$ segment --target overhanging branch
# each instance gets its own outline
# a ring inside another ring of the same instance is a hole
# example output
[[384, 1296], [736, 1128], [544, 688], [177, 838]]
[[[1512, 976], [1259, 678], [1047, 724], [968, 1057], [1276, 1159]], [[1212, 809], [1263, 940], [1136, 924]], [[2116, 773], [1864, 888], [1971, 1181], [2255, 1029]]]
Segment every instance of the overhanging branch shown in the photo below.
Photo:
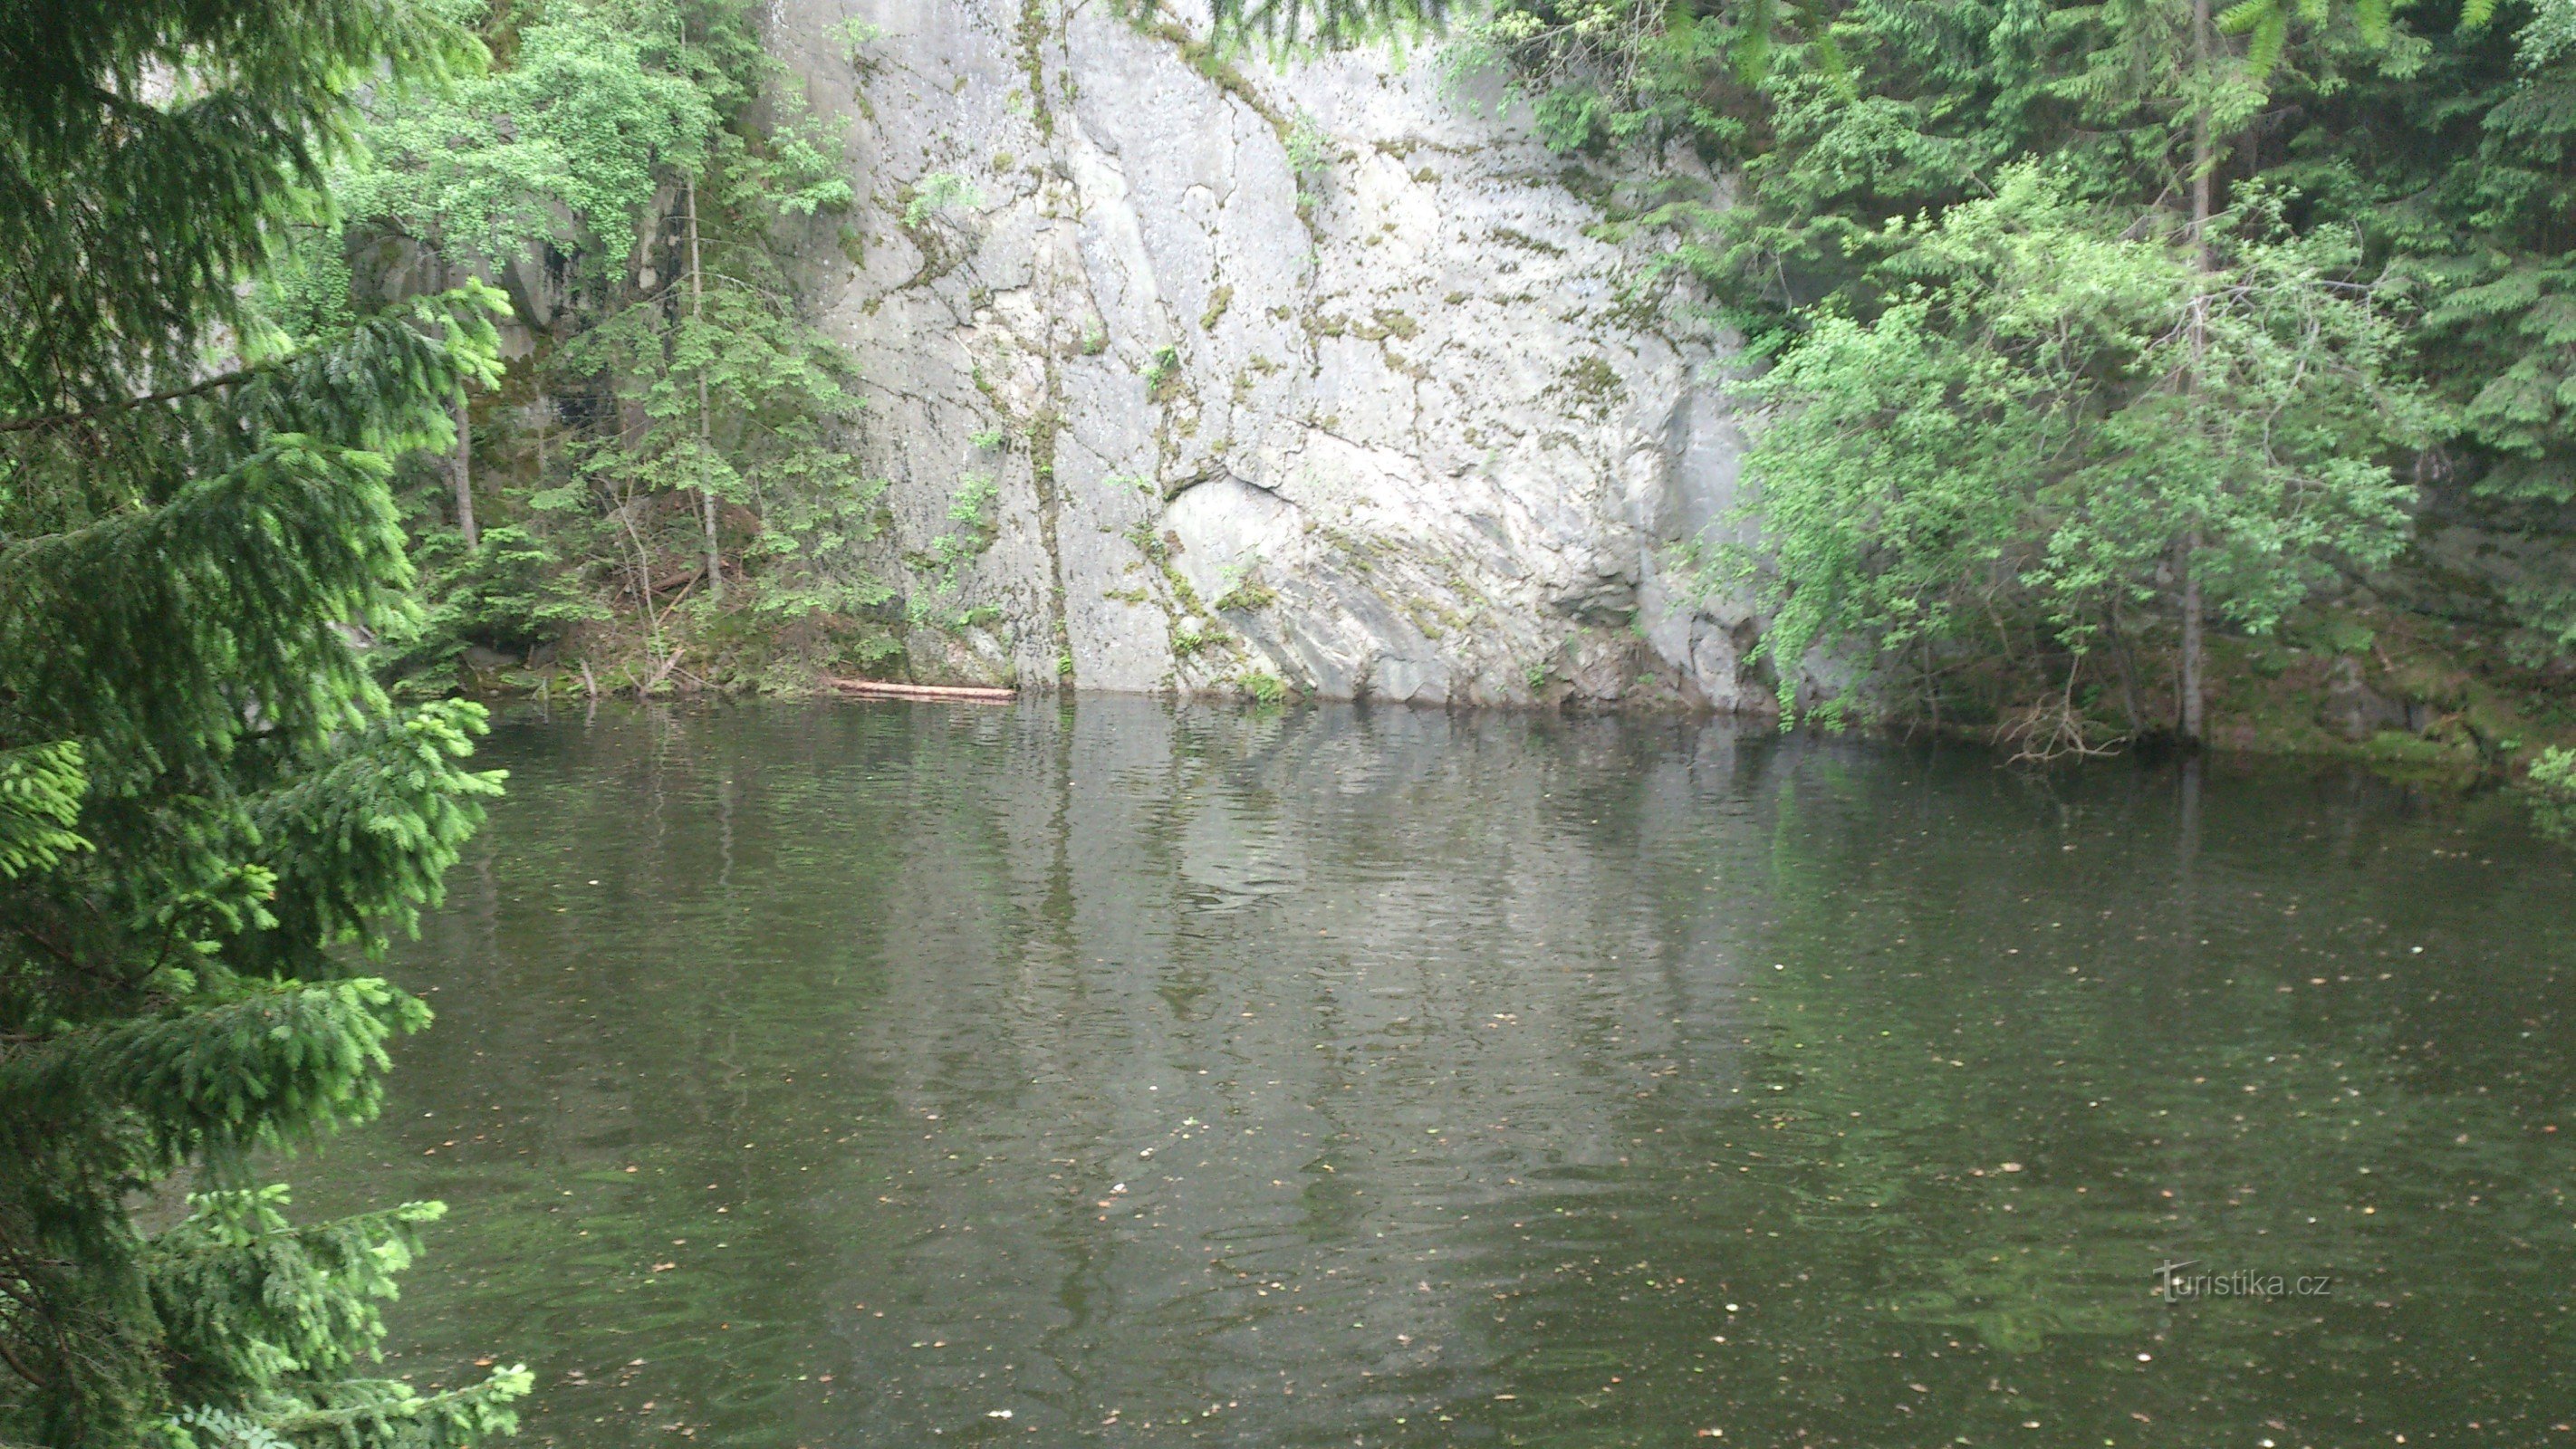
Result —
[[82, 410], [42, 415], [0, 422], [0, 433], [28, 431], [51, 426], [76, 423], [135, 408], [204, 394], [247, 381], [265, 369], [265, 365], [237, 369], [187, 386], [108, 403]]

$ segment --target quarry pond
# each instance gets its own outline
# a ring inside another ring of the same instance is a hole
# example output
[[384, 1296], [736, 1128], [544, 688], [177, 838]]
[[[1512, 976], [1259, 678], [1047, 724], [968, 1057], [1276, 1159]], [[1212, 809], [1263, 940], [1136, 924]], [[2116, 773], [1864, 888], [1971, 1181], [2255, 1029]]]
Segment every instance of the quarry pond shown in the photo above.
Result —
[[2576, 855], [2532, 833], [2511, 800], [2408, 788], [2333, 766], [2111, 762], [2047, 776], [1999, 769], [1990, 755], [1804, 737], [1704, 721], [1328, 707], [1268, 711], [1089, 698], [1067, 705], [832, 704], [508, 713], [482, 753], [511, 784], [393, 975], [441, 1011], [438, 1029], [398, 1046], [385, 1117], [285, 1166], [304, 1218], [410, 1197], [449, 1203], [390, 1315], [391, 1372], [447, 1386], [520, 1358], [537, 1374], [520, 1443], [844, 1449], [940, 1444], [2039, 1446], [2576, 1445]]

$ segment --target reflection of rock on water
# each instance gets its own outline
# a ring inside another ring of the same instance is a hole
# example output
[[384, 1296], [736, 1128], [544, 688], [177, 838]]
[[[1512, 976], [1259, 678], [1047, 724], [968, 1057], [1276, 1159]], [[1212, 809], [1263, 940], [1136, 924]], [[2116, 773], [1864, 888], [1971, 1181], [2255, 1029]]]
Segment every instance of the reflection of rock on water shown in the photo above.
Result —
[[[2571, 1401], [2561, 1356], [2524, 1352], [2565, 1270], [2566, 1062], [2545, 1049], [2576, 965], [2563, 924], [2570, 876], [2511, 800], [2436, 798], [2332, 771], [2228, 761], [2028, 774], [1970, 757], [1654, 722], [1348, 708], [1263, 714], [1086, 697], [1070, 708], [880, 704], [624, 710], [494, 735], [513, 788], [402, 972], [442, 1008], [442, 1027], [404, 1049], [386, 1117], [293, 1172], [314, 1217], [400, 1195], [455, 1203], [395, 1317], [402, 1371], [522, 1350], [545, 1376], [529, 1434], [609, 1447], [643, 1395], [728, 1445], [914, 1444], [981, 1435], [1052, 1445], [1118, 1425], [1132, 1443], [1595, 1442], [1908, 1443], [2132, 1440], [2133, 1409], [2185, 1442], [2281, 1416], [2293, 1443], [2347, 1441], [2296, 1416], [2430, 1438], [2474, 1415], [2517, 1444], [2518, 1406]], [[2315, 1304], [2157, 1303], [2148, 1269], [2172, 1256], [2337, 1277]]]
[[[1642, 861], [1662, 835], [1734, 791], [1737, 756], [1727, 730], [1678, 726], [1648, 761], [1634, 729], [1517, 718], [1332, 710], [1266, 718], [1086, 700], [1051, 771], [1013, 776], [938, 851], [988, 827], [1006, 837], [989, 867], [1008, 878], [998, 912], [991, 881], [927, 859], [905, 888], [934, 929], [895, 941], [870, 1053], [889, 1080], [921, 1083], [913, 1104], [947, 1121], [907, 1164], [923, 1186], [903, 1208], [921, 1227], [897, 1263], [843, 1264], [865, 1278], [904, 1277], [929, 1297], [908, 1333], [992, 1344], [1024, 1392], [1057, 1390], [1127, 1409], [1330, 1380], [1345, 1401], [1361, 1380], [1490, 1359], [1482, 1219], [1500, 1231], [1503, 1207], [1542, 1215], [1627, 1159], [1639, 1100], [1671, 1066], [1680, 1029], [1730, 974], [1722, 912], [1675, 911]], [[1521, 738], [1534, 729], [1577, 745], [1536, 756]]]

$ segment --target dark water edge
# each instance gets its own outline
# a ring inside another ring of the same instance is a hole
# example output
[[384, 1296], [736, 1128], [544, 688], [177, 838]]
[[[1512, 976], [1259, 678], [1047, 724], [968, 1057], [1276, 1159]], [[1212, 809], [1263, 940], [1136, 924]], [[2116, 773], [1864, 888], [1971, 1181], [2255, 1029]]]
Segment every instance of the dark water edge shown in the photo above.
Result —
[[[2015, 774], [1987, 754], [1808, 739], [1705, 720], [1202, 706], [1088, 698], [993, 707], [812, 703], [513, 711], [487, 750], [513, 786], [396, 976], [439, 1007], [439, 1026], [401, 1047], [387, 1119], [288, 1169], [306, 1214], [431, 1195], [453, 1207], [392, 1313], [396, 1371], [447, 1384], [495, 1355], [539, 1371], [523, 1443], [883, 1446], [932, 1443], [2141, 1445], [2576, 1444], [2576, 1050], [2576, 866], [2506, 799], [2407, 789], [2342, 765], [2232, 759]], [[2209, 1291], [2283, 1283], [2280, 1297], [2161, 1294], [2155, 1269], [2185, 1259]]]

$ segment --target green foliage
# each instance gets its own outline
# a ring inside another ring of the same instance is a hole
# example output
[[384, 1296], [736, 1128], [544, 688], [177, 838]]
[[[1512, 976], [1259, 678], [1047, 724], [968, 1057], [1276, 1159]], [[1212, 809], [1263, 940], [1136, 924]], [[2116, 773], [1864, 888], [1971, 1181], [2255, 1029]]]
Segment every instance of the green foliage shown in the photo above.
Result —
[[[957, 526], [932, 540], [926, 565], [938, 574], [938, 595], [943, 598], [955, 589], [966, 562], [990, 549], [997, 536], [996, 506], [999, 486], [991, 476], [979, 473], [963, 474], [949, 504], [948, 519]], [[916, 598], [911, 613], [916, 622], [926, 622], [940, 617], [938, 599]]]
[[994, 478], [983, 474], [968, 474], [961, 477], [959, 489], [952, 499], [949, 511], [949, 518], [974, 531], [989, 532], [992, 527], [991, 513], [998, 491]]
[[505, 652], [529, 652], [557, 639], [580, 624], [605, 619], [607, 612], [566, 562], [555, 542], [523, 525], [485, 528], [477, 548], [467, 549], [455, 534], [442, 530], [426, 533], [414, 546], [414, 560], [421, 565], [420, 611], [378, 640], [383, 653], [380, 671], [395, 677], [453, 678], [453, 666], [471, 641]]
[[[798, 316], [773, 260], [730, 221], [712, 250], [700, 315], [650, 298], [629, 304], [569, 342], [558, 358], [562, 370], [605, 377], [644, 426], [579, 441], [574, 452], [577, 476], [592, 496], [630, 519], [657, 497], [709, 492], [748, 524], [743, 563], [750, 576], [792, 578], [792, 587], [754, 596], [753, 607], [792, 617], [866, 607], [885, 592], [842, 560], [850, 545], [871, 535], [870, 509], [879, 490], [864, 480], [839, 434], [860, 411], [846, 354]], [[764, 195], [745, 174], [719, 173], [730, 184], [701, 191], [702, 202], [757, 207]], [[688, 555], [688, 517], [680, 516], [679, 536], [644, 538], [650, 552]]]
[[[515, 1369], [442, 1396], [351, 1373], [381, 1331], [375, 1315], [427, 1206], [296, 1229], [282, 1218], [283, 1193], [249, 1186], [250, 1154], [309, 1141], [377, 1110], [389, 1039], [427, 1024], [426, 1006], [362, 970], [430, 902], [499, 779], [465, 765], [484, 716], [469, 703], [398, 711], [374, 681], [357, 641], [408, 627], [416, 614], [390, 459], [450, 442], [449, 397], [498, 378], [493, 291], [473, 284], [360, 315], [331, 303], [328, 253], [286, 244], [349, 135], [360, 88], [391, 99], [476, 58], [470, 36], [395, 0], [282, 0], [221, 6], [124, 2], [50, 7], [43, 23], [13, 23], [0, 108], [0, 297], [15, 320], [0, 381], [0, 928], [0, 1441], [49, 1445], [216, 1444], [460, 1445], [507, 1428], [527, 1376]], [[205, 1191], [186, 1221], [154, 1231], [130, 1210], [183, 1171]], [[254, 296], [299, 298], [306, 327], [291, 337], [251, 306]], [[260, 294], [242, 285], [256, 266], [282, 255], [289, 276]]]
[[2544, 751], [2530, 767], [2528, 781], [2532, 797], [2533, 819], [2544, 834], [2563, 841], [2576, 841], [2576, 749], [2552, 748]]
[[1276, 602], [1277, 594], [1252, 576], [1258, 564], [1225, 565], [1219, 572], [1220, 585], [1209, 607], [1221, 611], [1240, 611], [1255, 612], [1268, 608]]
[[[2330, 0], [2238, 0], [2219, 14], [2218, 25], [2224, 32], [2247, 36], [2246, 69], [2257, 77], [2268, 77], [2281, 62], [2294, 22], [2322, 24], [2338, 17]], [[2371, 46], [2385, 46], [2392, 34], [2392, 0], [2359, 0], [2350, 7], [2349, 19], [2358, 35]], [[2476, 30], [2492, 17], [2496, 0], [2467, 0], [2460, 13], [2461, 29]]]
[[[285, 1219], [286, 1191], [273, 1186], [190, 1195], [191, 1215], [154, 1242], [148, 1267], [150, 1296], [186, 1369], [220, 1356], [207, 1350], [252, 1344], [258, 1372], [247, 1384], [205, 1383], [198, 1406], [176, 1417], [165, 1433], [172, 1449], [239, 1449], [298, 1442], [395, 1442], [431, 1445], [469, 1444], [516, 1427], [491, 1394], [469, 1390], [425, 1395], [396, 1380], [342, 1380], [326, 1403], [311, 1403], [294, 1388], [297, 1376], [316, 1369], [342, 1374], [371, 1352], [385, 1332], [376, 1304], [396, 1296], [396, 1278], [418, 1251], [416, 1228], [443, 1216], [441, 1204], [416, 1203], [317, 1226], [293, 1227]], [[521, 1396], [533, 1385], [524, 1367], [494, 1376], [499, 1395]]]
[[1285, 702], [1290, 692], [1288, 684], [1276, 674], [1258, 671], [1245, 673], [1236, 682], [1244, 695], [1260, 707], [1276, 707]]
[[[398, 88], [470, 65], [477, 52], [470, 36], [401, 0], [261, 0], [241, 6], [138, 4], [122, 0], [66, 0], [11, 14], [7, 47], [7, 133], [0, 156], [0, 257], [7, 257], [8, 334], [0, 341], [13, 409], [32, 398], [76, 408], [108, 401], [132, 382], [164, 387], [188, 382], [200, 351], [239, 323], [244, 308], [229, 286], [272, 251], [277, 228], [350, 134], [352, 97], [383, 68]], [[113, 178], [114, 195], [55, 184], [72, 175]], [[164, 80], [180, 74], [192, 83], [163, 97]]]
[[2154, 612], [2179, 539], [2196, 533], [2202, 551], [2191, 560], [2215, 607], [2256, 632], [2269, 629], [2326, 574], [2325, 555], [2381, 562], [2404, 540], [2406, 491], [2380, 457], [2423, 439], [2433, 410], [2389, 375], [2398, 335], [2368, 289], [2351, 284], [2352, 247], [2332, 236], [2288, 237], [2259, 213], [2214, 240], [2219, 266], [2207, 271], [2166, 239], [2125, 229], [2126, 216], [2071, 199], [2064, 181], [2024, 165], [2001, 173], [1994, 196], [1952, 206], [1937, 221], [1891, 222], [1875, 249], [1889, 258], [1869, 280], [1889, 302], [1871, 321], [1826, 311], [1778, 367], [1742, 391], [1776, 411], [1749, 458], [1765, 545], [1731, 553], [1733, 577], [1753, 582], [1774, 619], [1762, 646], [1780, 667], [1783, 710], [1795, 715], [1794, 666], [1811, 649], [1865, 641], [1896, 654], [1974, 637], [2008, 656], [2025, 649], [2034, 624], [2052, 651], [2087, 653], [2106, 632]]
[[[1398, 39], [1441, 28], [1449, 9], [1448, 0], [1218, 0], [1213, 9], [1218, 34], [1229, 45], [1257, 35], [1278, 52], [1339, 48], [1374, 40]], [[1137, 10], [1148, 18], [1159, 12], [1158, 0], [1142, 0]]]
[[[2165, 455], [2175, 466], [2262, 454], [2295, 488], [2232, 474], [2206, 501], [2231, 513], [2227, 546], [2200, 560], [2237, 620], [2256, 626], [2334, 566], [2383, 558], [2396, 535], [2394, 477], [2520, 506], [2576, 499], [2576, 300], [2564, 229], [2576, 132], [2576, 22], [2565, 5], [2537, 5], [2510, 36], [2477, 4], [2400, 16], [2387, 5], [2245, 0], [2203, 44], [2185, 0], [1987, 0], [1954, 6], [1851, 0], [1819, 26], [1767, 5], [1696, 0], [1508, 0], [1458, 29], [1452, 71], [1499, 70], [1549, 143], [1564, 151], [1689, 146], [1736, 181], [1725, 193], [1678, 178], [1633, 182], [1607, 201], [1602, 236], [1662, 243], [1639, 289], [1688, 277], [1755, 355], [1794, 369], [1766, 395], [1783, 406], [1891, 417], [1887, 435], [1793, 458], [1829, 421], [1792, 422], [1764, 459], [1797, 479], [1756, 512], [1808, 498], [1828, 470], [1845, 469], [1842, 502], [1876, 498], [1894, 509], [1791, 530], [1822, 554], [1784, 562], [1779, 575], [1869, 583], [1791, 606], [1783, 654], [1848, 631], [1901, 650], [1931, 696], [1965, 671], [2002, 690], [2061, 689], [2069, 663], [2113, 630], [2126, 705], [2135, 706], [2138, 653], [2177, 643], [2178, 589], [2156, 607], [2134, 595], [2157, 509], [2175, 501], [2170, 479], [2083, 465], [2098, 504], [2126, 495], [2129, 523], [2094, 518], [2075, 535], [2031, 508], [2074, 464], [2048, 447], [2099, 444], [2164, 414], [2186, 423]], [[2223, 405], [2210, 416], [2099, 368], [2146, 366], [2134, 329], [2189, 295], [2191, 197], [2205, 175], [2233, 268], [2256, 266], [2264, 282], [2214, 297], [2253, 351], [2225, 361], [2235, 372], [2291, 361], [2289, 396], [2322, 395], [2307, 436], [2245, 447], [2251, 412]], [[2085, 222], [2056, 229], [2074, 248], [2039, 290], [2068, 326], [2052, 375], [1957, 283], [1913, 271], [1949, 213], [1990, 204], [2033, 162]], [[1983, 388], [1981, 407], [2011, 410], [2015, 393], [2066, 405], [2005, 427], [1935, 417], [1954, 403], [1944, 388]], [[1951, 486], [1928, 458], [1957, 462], [1964, 450], [2004, 493]], [[2535, 638], [2556, 635], [2548, 590], [2515, 595]], [[2074, 281], [2095, 264], [2113, 267], [2096, 299]], [[1863, 480], [1863, 455], [1918, 471]], [[2378, 427], [2353, 410], [2363, 396], [2391, 402]], [[2331, 378], [2296, 370], [2306, 352], [2335, 360]], [[2143, 305], [2151, 252], [2170, 254]], [[2325, 330], [2289, 347], [2303, 316]], [[2197, 504], [2172, 516], [2214, 523]]]
[[1300, 109], [1289, 121], [1283, 143], [1292, 174], [1296, 181], [1298, 202], [1310, 206], [1318, 197], [1318, 187], [1329, 173], [1334, 154], [1331, 140], [1312, 115]]
[[0, 878], [13, 878], [51, 866], [66, 853], [86, 848], [88, 843], [75, 829], [87, 783], [78, 741], [59, 741], [0, 751]]
[[[1499, 65], [1514, 93], [1530, 100], [1540, 135], [1562, 150], [1608, 138], [1631, 141], [1645, 134], [1647, 117], [1662, 111], [1669, 120], [1688, 70], [1714, 71], [1731, 86], [1758, 86], [1786, 61], [1788, 73], [1817, 80], [1838, 100], [1853, 97], [1849, 63], [1834, 32], [1835, 14], [1818, 0], [1743, 0], [1723, 7], [1657, 3], [1653, 0], [1553, 0], [1553, 4], [1513, 1], [1492, 7], [1462, 29], [1450, 61], [1453, 77]], [[1706, 92], [1680, 109], [1684, 123], [1707, 126], [1714, 120]]]
[[572, 246], [577, 225], [629, 217], [649, 200], [663, 174], [702, 166], [717, 120], [712, 101], [693, 79], [676, 15], [651, 5], [631, 14], [606, 6], [545, 6], [537, 22], [517, 29], [510, 64], [459, 85], [391, 96], [373, 105], [365, 128], [366, 158], [333, 178], [333, 197], [345, 215], [426, 243], [461, 265], [501, 266], [543, 241]]
[[884, 37], [886, 32], [880, 25], [854, 17], [846, 20], [832, 30], [832, 35], [843, 45], [845, 58], [854, 66], [862, 65], [865, 49]]
[[903, 224], [908, 228], [918, 229], [935, 217], [953, 208], [979, 208], [985, 204], [985, 197], [966, 176], [951, 172], [932, 172], [923, 176], [914, 188], [904, 207]]
[[[2404, 209], [2361, 214], [2390, 248], [2392, 269], [2423, 295], [2427, 358], [2449, 364], [2435, 373], [2462, 402], [2465, 438], [2489, 455], [2477, 486], [2490, 497], [2551, 503], [2576, 501], [2576, 274], [2562, 232], [2576, 193], [2565, 160], [2576, 151], [2576, 21], [2567, 5], [2543, 4], [2508, 46], [2498, 43], [2435, 52], [2442, 83], [2461, 97], [2409, 129], [2376, 119], [2373, 161], [2354, 178], [2389, 196], [2410, 185], [2421, 199]], [[2471, 144], [2435, 148], [2422, 133], [2438, 125], [2468, 136]]]
[[2567, 802], [2576, 803], [2576, 749], [2550, 748], [2531, 767], [2530, 778], [2534, 786]]
[[[874, 529], [878, 486], [856, 476], [841, 437], [858, 410], [844, 357], [804, 320], [770, 242], [797, 219], [845, 208], [853, 198], [838, 133], [812, 116], [759, 44], [744, 0], [563, 0], [533, 9], [454, 0], [453, 10], [482, 29], [499, 63], [441, 89], [389, 90], [372, 98], [359, 131], [365, 148], [331, 172], [332, 223], [303, 229], [259, 296], [276, 333], [295, 338], [393, 307], [423, 278], [471, 270], [505, 277], [552, 312], [522, 319], [543, 339], [510, 404], [477, 423], [473, 484], [484, 529], [476, 549], [440, 527], [452, 481], [432, 459], [397, 473], [420, 573], [416, 609], [381, 633], [377, 668], [413, 688], [446, 689], [468, 649], [537, 652], [578, 634], [585, 654], [640, 636], [660, 662], [668, 629], [759, 636], [800, 620], [871, 609], [888, 594], [849, 559]], [[716, 499], [724, 605], [710, 598], [699, 497]], [[674, 560], [699, 564], [684, 611], [668, 598]]]

